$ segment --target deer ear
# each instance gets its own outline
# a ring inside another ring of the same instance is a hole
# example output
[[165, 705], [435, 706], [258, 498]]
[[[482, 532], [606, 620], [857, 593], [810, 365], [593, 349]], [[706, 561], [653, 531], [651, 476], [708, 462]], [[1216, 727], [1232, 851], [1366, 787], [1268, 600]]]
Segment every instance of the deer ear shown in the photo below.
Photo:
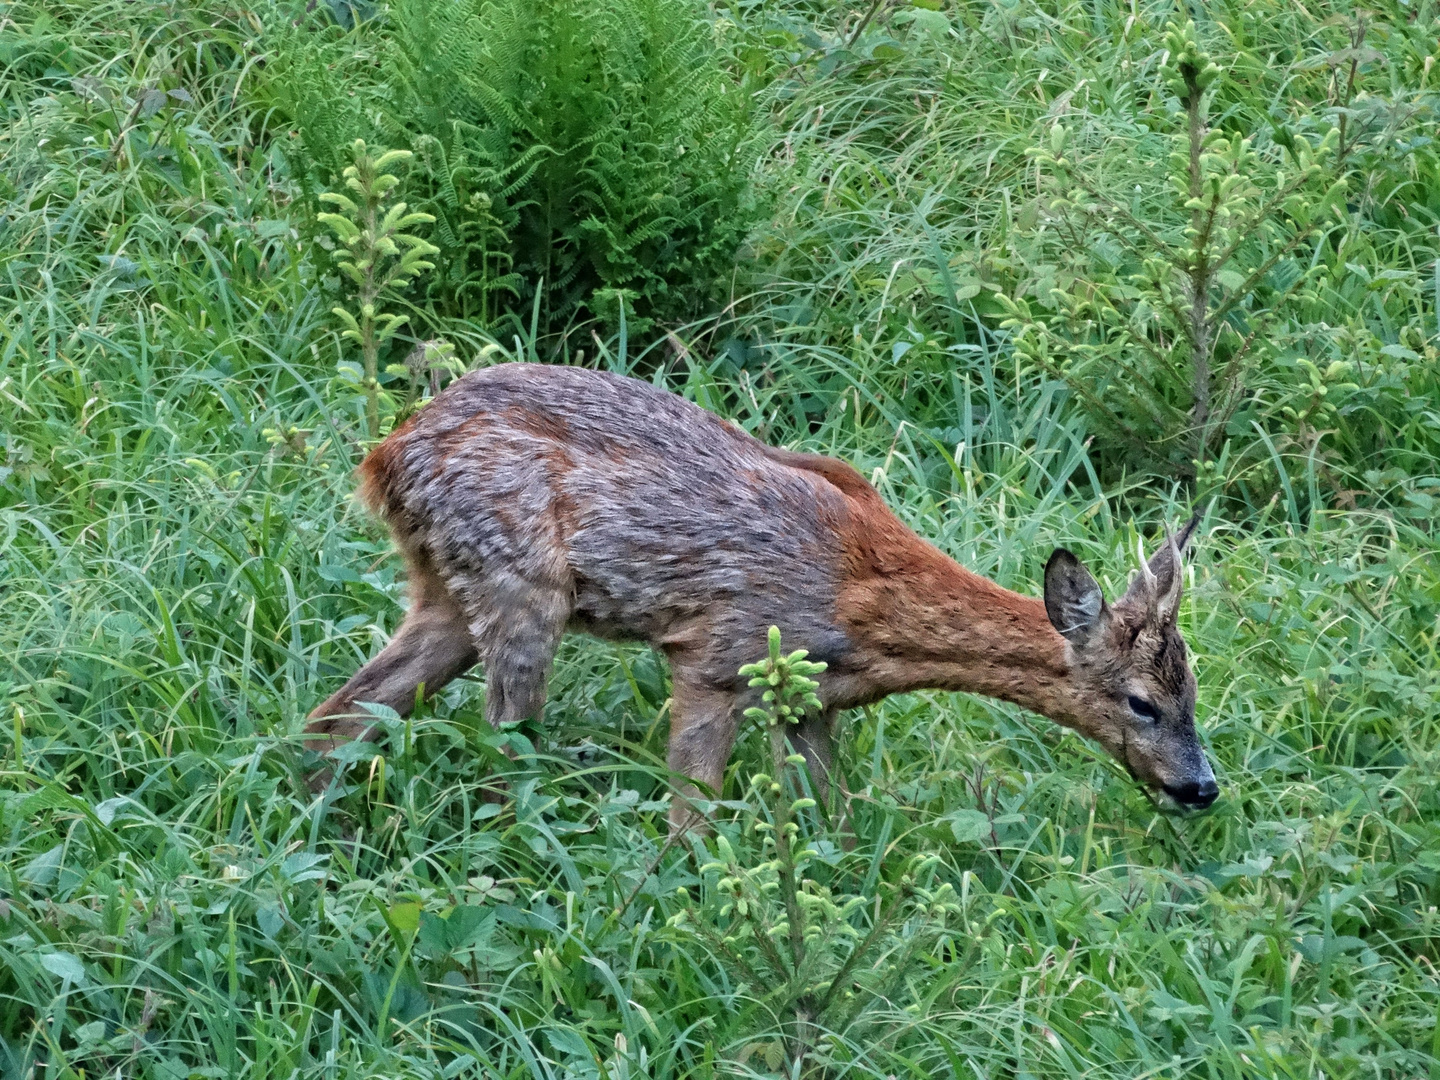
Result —
[[1054, 551], [1047, 562], [1044, 575], [1044, 600], [1047, 614], [1054, 628], [1077, 647], [1083, 646], [1107, 622], [1109, 612], [1098, 584], [1083, 564], [1068, 550], [1060, 548]]
[[1201, 520], [1201, 515], [1198, 511], [1175, 535], [1174, 540], [1177, 553], [1183, 555]]

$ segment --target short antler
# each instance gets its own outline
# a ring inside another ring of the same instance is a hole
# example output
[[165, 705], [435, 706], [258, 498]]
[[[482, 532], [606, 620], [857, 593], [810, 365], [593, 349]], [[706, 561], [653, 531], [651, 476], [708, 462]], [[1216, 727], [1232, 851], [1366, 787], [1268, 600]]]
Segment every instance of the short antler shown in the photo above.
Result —
[[1175, 617], [1179, 603], [1182, 585], [1182, 567], [1180, 551], [1175, 539], [1175, 534], [1167, 529], [1166, 542], [1171, 558], [1171, 575], [1165, 595], [1156, 601], [1157, 615], [1167, 621]]
[[[1163, 594], [1160, 576], [1144, 552], [1143, 540], [1137, 539], [1137, 552], [1140, 562], [1140, 576], [1126, 596], [1138, 599], [1143, 590], [1144, 602], [1152, 618], [1162, 622], [1173, 619], [1178, 608], [1182, 588], [1180, 547], [1175, 533], [1167, 529], [1166, 537], [1159, 551], [1169, 555], [1169, 576], [1163, 583]], [[1157, 557], [1155, 563], [1163, 565], [1163, 560]]]
[[1151, 569], [1143, 545], [1143, 537], [1137, 537], [1137, 551], [1141, 574], [1147, 587], [1147, 591], [1152, 598], [1156, 595], [1158, 588], [1158, 582], [1156, 576]]

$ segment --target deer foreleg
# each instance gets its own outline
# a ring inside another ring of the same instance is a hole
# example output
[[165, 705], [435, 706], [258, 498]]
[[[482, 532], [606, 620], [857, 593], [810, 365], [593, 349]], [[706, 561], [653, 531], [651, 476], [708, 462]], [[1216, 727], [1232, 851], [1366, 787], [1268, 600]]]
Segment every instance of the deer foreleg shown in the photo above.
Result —
[[670, 827], [672, 836], [689, 830], [706, 831], [704, 812], [695, 806], [695, 799], [718, 798], [737, 732], [736, 701], [733, 692], [713, 689], [687, 679], [683, 671], [675, 669], [673, 679], [668, 765], [672, 772], [689, 780], [680, 784], [670, 810]]

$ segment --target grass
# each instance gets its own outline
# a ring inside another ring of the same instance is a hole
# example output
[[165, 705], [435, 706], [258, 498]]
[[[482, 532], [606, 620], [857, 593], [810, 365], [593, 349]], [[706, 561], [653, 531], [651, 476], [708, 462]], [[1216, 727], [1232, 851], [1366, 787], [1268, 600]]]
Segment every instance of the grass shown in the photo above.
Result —
[[[6, 1076], [790, 1076], [794, 1011], [675, 919], [684, 910], [717, 920], [714, 874], [665, 840], [666, 671], [648, 651], [573, 638], [561, 653], [545, 723], [495, 735], [483, 725], [480, 684], [464, 680], [356, 759], [345, 790], [317, 798], [303, 785], [302, 716], [383, 641], [399, 620], [398, 558], [349, 497], [364, 432], [364, 401], [334, 370], [342, 349], [290, 185], [288, 132], [270, 131], [243, 93], [275, 12], [114, 3], [0, 6], [8, 108], [0, 146], [0, 584], [4, 761], [0, 771], [0, 1067]], [[815, 1033], [809, 1067], [833, 1076], [1440, 1077], [1440, 802], [1440, 575], [1432, 478], [1440, 471], [1416, 433], [1390, 498], [1345, 508], [1301, 460], [1267, 500], [1218, 502], [1207, 513], [1181, 618], [1200, 682], [1199, 724], [1224, 790], [1215, 812], [1194, 819], [1162, 815], [1087, 743], [1013, 707], [941, 693], [901, 696], [850, 716], [841, 751], [861, 842], [853, 854], [827, 848], [823, 822], [802, 822], [822, 856], [813, 876], [838, 894], [880, 897], [923, 854], [955, 902], [896, 931], [918, 944], [892, 980], [857, 977], [861, 1004], [844, 1029]], [[1040, 32], [1055, 9], [997, 4], [950, 11], [978, 56], [967, 97], [936, 113], [923, 92], [958, 85], [938, 46], [914, 43], [908, 72], [839, 62], [830, 80], [812, 70], [767, 8], [736, 29], [734, 53], [772, 100], [777, 145], [758, 181], [786, 187], [743, 270], [755, 289], [735, 319], [680, 331], [683, 348], [610, 339], [593, 361], [654, 378], [765, 436], [854, 459], [907, 521], [965, 564], [1032, 594], [1052, 546], [1072, 545], [1112, 593], [1124, 587], [1136, 540], [1187, 511], [1188, 492], [1155, 476], [1101, 477], [1064, 388], [1017, 364], [983, 309], [935, 300], [934, 278], [974, 265], [1013, 208], [1035, 106], [1018, 103], [1042, 64], [1069, 73], [1084, 53]], [[721, 828], [744, 869], [767, 862], [748, 778], [771, 763], [755, 732], [733, 762]], [[535, 344], [444, 321], [428, 325], [470, 361], [534, 354]], [[1419, 290], [1388, 338], [1423, 360], [1435, 342], [1433, 305]], [[1128, 17], [1099, 3], [1060, 11], [1072, 35]], [[482, 800], [481, 783], [497, 770], [511, 779], [504, 805]], [[860, 907], [847, 925], [867, 934], [877, 909]], [[1007, 70], [993, 52], [1012, 39], [1019, 59]], [[812, 95], [839, 97], [815, 124]]]

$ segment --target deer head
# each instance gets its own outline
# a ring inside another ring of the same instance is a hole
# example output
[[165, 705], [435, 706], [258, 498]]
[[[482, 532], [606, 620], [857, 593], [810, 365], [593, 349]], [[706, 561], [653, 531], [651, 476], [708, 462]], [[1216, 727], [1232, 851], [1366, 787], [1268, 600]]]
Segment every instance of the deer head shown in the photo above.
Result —
[[1053, 626], [1069, 642], [1073, 677], [1084, 705], [1071, 726], [1102, 744], [1135, 778], [1187, 808], [1203, 809], [1212, 804], [1220, 791], [1195, 731], [1196, 684], [1176, 621], [1182, 587], [1182, 555], [1198, 523], [1198, 515], [1147, 560], [1141, 547], [1139, 572], [1122, 598], [1108, 605], [1094, 577], [1070, 551], [1057, 549], [1046, 564], [1044, 586], [1046, 612]]

